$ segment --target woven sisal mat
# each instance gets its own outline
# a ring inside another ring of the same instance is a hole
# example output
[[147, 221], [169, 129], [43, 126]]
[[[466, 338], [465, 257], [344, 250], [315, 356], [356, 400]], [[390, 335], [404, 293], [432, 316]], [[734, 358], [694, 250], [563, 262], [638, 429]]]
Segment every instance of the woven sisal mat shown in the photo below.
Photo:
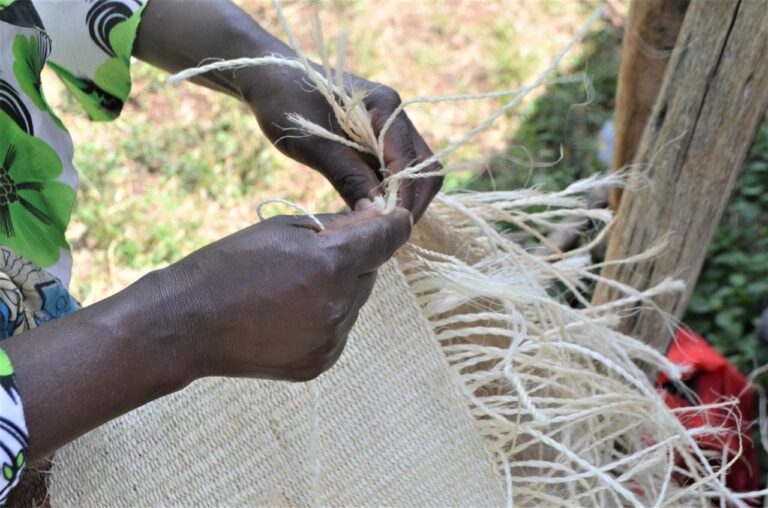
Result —
[[56, 454], [49, 486], [51, 506], [252, 506], [256, 505], [305, 506], [316, 504], [335, 506], [499, 506], [505, 503], [503, 486], [465, 404], [459, 397], [444, 357], [397, 264], [393, 260], [380, 270], [376, 287], [349, 339], [348, 346], [337, 365], [316, 381], [319, 395], [318, 476], [313, 475], [315, 464], [309, 451], [314, 415], [311, 395], [306, 385], [248, 380], [206, 379], [122, 417], [82, 437]]

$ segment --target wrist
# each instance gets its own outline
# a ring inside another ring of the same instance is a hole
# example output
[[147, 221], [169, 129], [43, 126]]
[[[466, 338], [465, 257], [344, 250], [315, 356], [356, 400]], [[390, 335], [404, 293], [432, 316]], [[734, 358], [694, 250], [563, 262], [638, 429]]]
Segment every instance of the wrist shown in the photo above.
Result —
[[109, 420], [183, 387], [192, 380], [189, 364], [174, 335], [160, 332], [165, 327], [157, 325], [159, 308], [152, 305], [153, 295], [149, 277], [106, 299], [5, 341], [4, 348], [11, 358], [24, 402], [25, 415], [31, 439], [30, 460], [47, 455], [57, 448]]
[[133, 341], [146, 361], [146, 370], [159, 396], [167, 394], [181, 389], [200, 377], [192, 338], [182, 329], [174, 303], [179, 301], [179, 297], [171, 294], [169, 282], [164, 269], [149, 273], [112, 298], [117, 299], [114, 314], [111, 319], [115, 324], [114, 328], [121, 336], [120, 341]]
[[[229, 26], [227, 59], [245, 58], [257, 58], [269, 56], [285, 57], [289, 59], [297, 57], [295, 52], [287, 45], [261, 28], [257, 23], [250, 19], [244, 19], [237, 23], [233, 23]], [[232, 86], [246, 103], [250, 104], [262, 97], [269, 97], [285, 80], [303, 76], [302, 71], [277, 64], [246, 67], [225, 71]]]

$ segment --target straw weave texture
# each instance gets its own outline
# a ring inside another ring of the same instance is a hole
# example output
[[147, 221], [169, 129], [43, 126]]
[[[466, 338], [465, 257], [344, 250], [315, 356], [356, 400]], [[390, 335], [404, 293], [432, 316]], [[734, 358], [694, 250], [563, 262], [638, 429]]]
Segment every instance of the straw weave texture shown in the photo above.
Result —
[[205, 379], [180, 392], [151, 403], [89, 433], [57, 453], [50, 483], [51, 506], [253, 506], [257, 505], [306, 506], [315, 503], [330, 506], [497, 506], [505, 504], [503, 485], [476, 429], [465, 402], [461, 400], [442, 351], [394, 259], [380, 270], [376, 287], [350, 336], [346, 350], [335, 367], [315, 381], [319, 395], [319, 480], [313, 483], [313, 463], [308, 452], [313, 419], [312, 400], [307, 385], [249, 380]]

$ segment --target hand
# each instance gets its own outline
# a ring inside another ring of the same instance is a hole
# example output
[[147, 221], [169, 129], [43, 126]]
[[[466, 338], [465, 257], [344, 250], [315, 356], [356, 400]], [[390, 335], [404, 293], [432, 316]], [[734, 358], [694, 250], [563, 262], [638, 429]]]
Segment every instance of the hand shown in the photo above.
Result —
[[155, 280], [166, 306], [160, 313], [169, 317], [165, 325], [187, 341], [182, 348], [193, 352], [196, 377], [207, 375], [253, 377], [299, 381], [312, 379], [331, 367], [341, 354], [348, 334], [373, 287], [376, 271], [409, 238], [411, 227], [410, 214], [401, 208], [384, 217], [371, 207], [364, 211], [318, 216], [327, 229], [322, 232], [308, 217], [294, 216], [275, 217], [241, 231], [196, 252], [176, 264], [156, 273]]
[[407, 240], [411, 229], [410, 214], [402, 209], [381, 217], [373, 206], [366, 211], [320, 216], [327, 229], [321, 233], [307, 217], [276, 217], [246, 229], [198, 251], [167, 268], [153, 272], [115, 295], [54, 321], [3, 341], [3, 347], [11, 358], [23, 394], [26, 419], [31, 438], [30, 463], [110, 419], [181, 388], [200, 376], [246, 376], [299, 381], [314, 378], [332, 365], [341, 354], [348, 333], [373, 286], [376, 270]]
[[[286, 113], [296, 113], [340, 135], [344, 135], [324, 97], [316, 91], [309, 91], [303, 83], [304, 73], [293, 69], [277, 69], [270, 67], [270, 73], [262, 74], [253, 94], [245, 95], [255, 114], [263, 131], [276, 147], [290, 157], [319, 171], [329, 180], [349, 206], [353, 208], [362, 199], [371, 199], [383, 192], [379, 185], [382, 178], [376, 158], [336, 142], [312, 136], [293, 136], [294, 132], [285, 129], [295, 126], [286, 119]], [[396, 173], [413, 164], [429, 158], [432, 153], [405, 113], [401, 112], [389, 129], [385, 137], [384, 159], [389, 171]], [[350, 75], [346, 82], [355, 90], [370, 90], [363, 102], [372, 116], [374, 132], [378, 135], [385, 122], [400, 104], [400, 98], [394, 89]], [[431, 178], [406, 181], [400, 189], [398, 204], [412, 212], [417, 222], [441, 186], [443, 177]], [[440, 164], [434, 164], [423, 171], [430, 172], [438, 170]]]
[[[334, 120], [330, 107], [320, 94], [306, 90], [304, 71], [280, 66], [265, 66], [213, 72], [197, 77], [194, 81], [244, 100], [251, 108], [265, 133], [277, 148], [296, 160], [321, 172], [333, 185], [352, 209], [363, 198], [369, 199], [381, 193], [378, 161], [338, 143], [313, 137], [297, 138], [285, 137], [292, 132], [284, 130], [293, 126], [286, 118], [286, 113], [294, 112], [343, 136]], [[134, 56], [174, 73], [213, 58], [229, 59], [265, 55], [281, 55], [292, 59], [296, 55], [290, 48], [264, 30], [249, 16], [229, 1], [213, 2], [206, 0], [153, 0], [145, 9], [134, 46]], [[430, 157], [432, 153], [405, 113], [401, 113], [388, 131], [385, 141], [385, 164], [395, 174], [410, 165]], [[399, 95], [391, 88], [347, 74], [347, 84], [357, 89], [370, 91], [364, 102], [373, 119], [374, 133], [378, 133], [383, 124], [400, 103]], [[402, 186], [399, 195], [399, 204], [412, 212], [414, 219], [419, 219], [442, 184], [442, 177], [408, 181]], [[440, 168], [436, 164], [423, 170], [429, 173]]]

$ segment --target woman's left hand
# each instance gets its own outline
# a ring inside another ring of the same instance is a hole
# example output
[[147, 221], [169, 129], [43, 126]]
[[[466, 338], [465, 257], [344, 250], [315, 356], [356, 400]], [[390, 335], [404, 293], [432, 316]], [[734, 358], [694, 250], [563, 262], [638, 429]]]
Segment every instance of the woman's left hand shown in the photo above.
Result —
[[[370, 199], [383, 193], [380, 184], [383, 176], [376, 158], [339, 143], [314, 136], [305, 136], [295, 130], [295, 126], [285, 117], [289, 113], [297, 113], [311, 121], [335, 133], [346, 137], [336, 121], [331, 107], [319, 92], [307, 89], [305, 72], [291, 68], [273, 69], [266, 80], [260, 81], [257, 93], [245, 97], [255, 114], [263, 131], [276, 147], [290, 157], [318, 171], [326, 177], [352, 209], [362, 199]], [[404, 112], [400, 112], [385, 135], [384, 160], [388, 171], [394, 174], [433, 155], [427, 144]], [[351, 89], [367, 91], [364, 103], [373, 120], [374, 133], [378, 136], [383, 125], [401, 103], [399, 95], [392, 88], [349, 75], [346, 81]], [[399, 192], [399, 205], [411, 211], [415, 220], [419, 219], [441, 186], [442, 176], [405, 181]], [[431, 172], [440, 169], [437, 163], [423, 170]]]
[[[285, 130], [294, 126], [285, 116], [289, 113], [296, 113], [344, 137], [336, 122], [331, 108], [319, 92], [307, 90], [304, 71], [279, 65], [270, 65], [211, 72], [194, 78], [195, 82], [244, 100], [254, 112], [264, 132], [276, 147], [294, 159], [322, 173], [332, 184], [351, 208], [355, 208], [361, 199], [370, 199], [382, 193], [379, 163], [375, 158], [338, 143], [313, 136], [293, 136], [295, 131]], [[177, 72], [209, 60], [272, 55], [295, 58], [293, 50], [267, 32], [247, 14], [229, 1], [213, 2], [206, 0], [154, 0], [147, 5], [138, 31], [133, 53], [141, 59], [171, 72]], [[384, 158], [388, 172], [396, 173], [413, 164], [429, 158], [432, 153], [405, 113], [401, 111], [385, 136]], [[374, 131], [377, 135], [384, 123], [400, 104], [400, 98], [393, 89], [349, 74], [346, 81], [351, 88], [369, 91], [363, 103], [372, 116]], [[407, 181], [400, 187], [398, 204], [412, 212], [414, 220], [418, 220], [441, 187], [442, 176]], [[439, 170], [439, 163], [423, 170], [429, 172]]]

